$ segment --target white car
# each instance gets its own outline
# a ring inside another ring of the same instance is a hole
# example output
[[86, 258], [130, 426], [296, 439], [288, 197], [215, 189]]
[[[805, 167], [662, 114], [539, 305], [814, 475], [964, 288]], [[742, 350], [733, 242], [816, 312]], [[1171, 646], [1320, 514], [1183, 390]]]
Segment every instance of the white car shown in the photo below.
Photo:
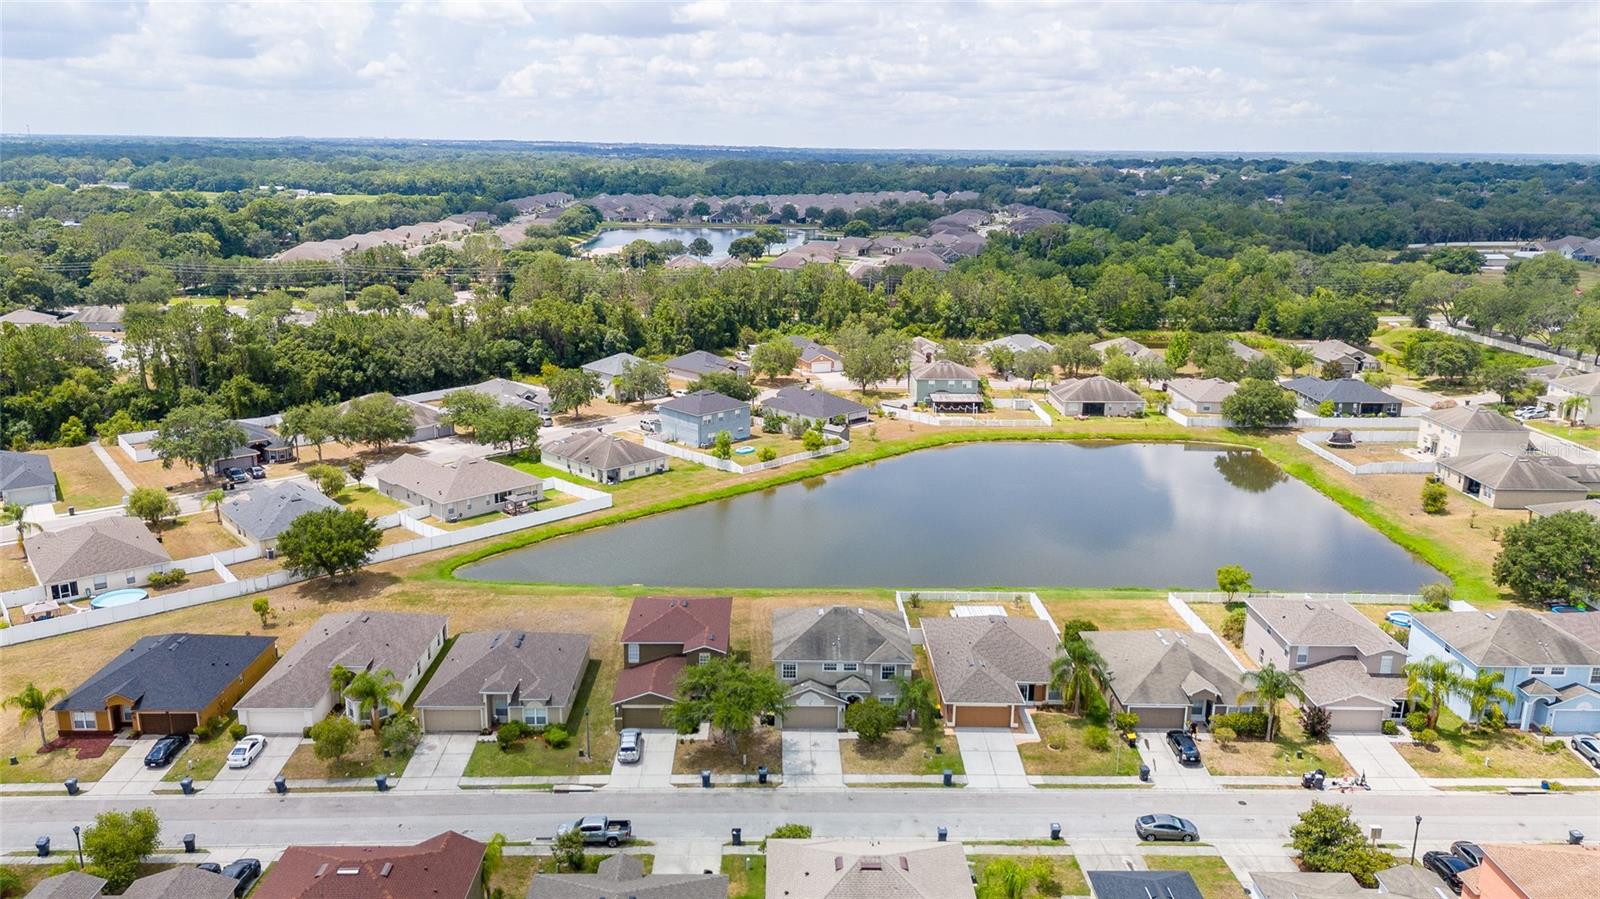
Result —
[[247, 735], [236, 744], [227, 757], [227, 768], [240, 769], [249, 767], [252, 763], [264, 750], [267, 744], [266, 738], [258, 735]]

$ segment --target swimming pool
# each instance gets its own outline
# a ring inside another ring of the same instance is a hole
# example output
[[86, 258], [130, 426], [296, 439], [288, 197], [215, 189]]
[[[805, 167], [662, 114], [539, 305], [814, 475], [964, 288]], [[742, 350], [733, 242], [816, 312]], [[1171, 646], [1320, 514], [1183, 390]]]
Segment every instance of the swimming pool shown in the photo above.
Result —
[[95, 597], [90, 601], [91, 607], [97, 609], [115, 607], [130, 604], [147, 598], [148, 594], [144, 589], [131, 588], [111, 591]]
[[747, 455], [755, 452], [755, 447], [746, 446], [744, 447], [740, 447], [734, 450], [734, 453], [740, 455]]
[[1386, 621], [1392, 625], [1403, 628], [1409, 628], [1412, 623], [1411, 613], [1406, 611], [1398, 610], [1387, 612], [1385, 616]]

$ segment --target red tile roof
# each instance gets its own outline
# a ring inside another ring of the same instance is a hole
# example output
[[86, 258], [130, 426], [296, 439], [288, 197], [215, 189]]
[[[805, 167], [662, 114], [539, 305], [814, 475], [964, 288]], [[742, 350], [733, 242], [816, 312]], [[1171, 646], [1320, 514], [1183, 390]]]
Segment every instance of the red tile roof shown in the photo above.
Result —
[[682, 644], [684, 653], [707, 648], [723, 654], [728, 653], [732, 598], [728, 596], [712, 597], [673, 597], [645, 596], [634, 600], [621, 637], [621, 643]]
[[668, 699], [675, 699], [674, 683], [678, 675], [687, 665], [687, 659], [683, 656], [670, 656], [620, 671], [614, 691], [612, 702], [619, 703], [653, 693]]
[[465, 899], [475, 891], [486, 845], [451, 830], [412, 846], [290, 846], [271, 868], [252, 895], [256, 899], [450, 899]]

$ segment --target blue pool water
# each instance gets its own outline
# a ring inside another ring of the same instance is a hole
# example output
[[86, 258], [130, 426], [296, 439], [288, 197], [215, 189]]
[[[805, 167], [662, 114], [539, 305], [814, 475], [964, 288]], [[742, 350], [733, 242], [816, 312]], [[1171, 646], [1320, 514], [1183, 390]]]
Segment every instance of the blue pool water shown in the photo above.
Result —
[[102, 594], [91, 599], [90, 604], [93, 609], [115, 607], [130, 604], [147, 598], [148, 594], [144, 589], [130, 588], [115, 590]]
[[1397, 610], [1388, 612], [1385, 617], [1390, 624], [1400, 627], [1409, 628], [1412, 622], [1411, 613]]

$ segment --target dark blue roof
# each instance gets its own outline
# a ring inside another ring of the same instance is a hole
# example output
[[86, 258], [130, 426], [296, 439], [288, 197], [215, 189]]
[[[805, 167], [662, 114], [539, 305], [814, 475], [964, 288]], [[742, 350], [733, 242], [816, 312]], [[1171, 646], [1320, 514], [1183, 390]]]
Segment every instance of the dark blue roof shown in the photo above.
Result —
[[1149, 899], [1153, 895], [1162, 899], [1204, 899], [1190, 874], [1184, 871], [1087, 871], [1094, 893], [1098, 899]]
[[1336, 403], [1399, 404], [1400, 400], [1375, 388], [1360, 380], [1352, 378], [1329, 380], [1306, 376], [1287, 381], [1284, 386], [1317, 402], [1331, 401]]
[[133, 700], [138, 711], [190, 711], [204, 708], [240, 676], [248, 666], [274, 645], [275, 637], [176, 633], [142, 637], [54, 706], [55, 710], [82, 711], [103, 710], [109, 697], [116, 694]]

